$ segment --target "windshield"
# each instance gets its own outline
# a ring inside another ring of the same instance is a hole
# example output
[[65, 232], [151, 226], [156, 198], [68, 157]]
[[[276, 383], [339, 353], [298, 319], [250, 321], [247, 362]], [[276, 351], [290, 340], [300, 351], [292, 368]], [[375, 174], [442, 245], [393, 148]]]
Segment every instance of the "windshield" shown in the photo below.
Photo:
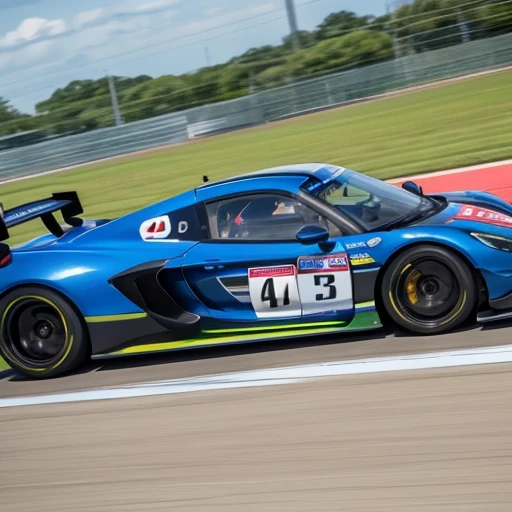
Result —
[[346, 170], [316, 194], [319, 199], [337, 208], [360, 224], [368, 230], [376, 230], [400, 223], [402, 221], [419, 218], [434, 209], [433, 203], [425, 198], [417, 196], [401, 188], [362, 174]]

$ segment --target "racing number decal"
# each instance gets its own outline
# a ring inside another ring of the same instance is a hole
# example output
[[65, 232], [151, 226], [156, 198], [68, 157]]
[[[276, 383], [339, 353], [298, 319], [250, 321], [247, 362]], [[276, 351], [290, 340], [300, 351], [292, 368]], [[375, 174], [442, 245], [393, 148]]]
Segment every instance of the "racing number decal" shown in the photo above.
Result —
[[323, 293], [321, 293], [315, 296], [316, 301], [331, 300], [336, 299], [337, 293], [336, 286], [334, 285], [335, 281], [335, 275], [314, 275], [314, 283], [316, 287], [322, 286], [329, 290], [327, 297], [325, 294], [325, 289]]
[[301, 257], [298, 261], [298, 283], [303, 315], [319, 313], [326, 311], [338, 311], [351, 309], [353, 305], [351, 276], [346, 253], [337, 255], [314, 257]]
[[326, 311], [337, 311], [351, 309], [353, 304], [351, 276], [346, 254], [338, 255], [314, 257], [300, 257], [297, 266], [291, 265], [249, 269], [249, 290], [252, 304], [258, 318], [266, 319], [281, 318], [319, 313]]
[[292, 265], [276, 267], [255, 268], [249, 269], [249, 290], [252, 303], [258, 318], [268, 318], [268, 319], [301, 315], [301, 306], [298, 289], [296, 275], [296, 267]]

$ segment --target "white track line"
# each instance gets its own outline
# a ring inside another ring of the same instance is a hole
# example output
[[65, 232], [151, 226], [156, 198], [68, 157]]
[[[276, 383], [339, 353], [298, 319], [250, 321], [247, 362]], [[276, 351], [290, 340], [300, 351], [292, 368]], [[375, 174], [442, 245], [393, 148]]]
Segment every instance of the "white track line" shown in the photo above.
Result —
[[512, 362], [512, 345], [486, 348], [427, 353], [427, 354], [343, 361], [329, 363], [259, 370], [235, 373], [147, 383], [121, 387], [47, 395], [0, 399], [0, 408], [117, 399], [176, 394], [226, 389], [281, 385], [303, 382], [307, 380], [346, 375], [441, 368]]

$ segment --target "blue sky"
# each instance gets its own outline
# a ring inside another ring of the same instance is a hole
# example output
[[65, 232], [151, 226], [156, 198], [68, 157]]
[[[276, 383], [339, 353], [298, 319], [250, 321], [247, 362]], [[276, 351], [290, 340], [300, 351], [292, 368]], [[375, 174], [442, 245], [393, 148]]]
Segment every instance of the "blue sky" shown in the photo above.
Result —
[[[89, 0], [82, 2], [67, 0], [0, 0], [0, 94], [25, 112], [33, 112], [34, 104], [46, 98], [58, 87], [65, 85], [73, 79], [98, 78], [107, 72], [122, 76], [177, 74], [193, 70], [206, 65], [205, 45], [213, 64], [220, 63], [255, 46], [279, 43], [289, 30], [283, 0]], [[311, 29], [318, 25], [329, 13], [348, 9], [361, 14], [382, 15], [385, 11], [385, 0], [296, 0], [299, 29]]]

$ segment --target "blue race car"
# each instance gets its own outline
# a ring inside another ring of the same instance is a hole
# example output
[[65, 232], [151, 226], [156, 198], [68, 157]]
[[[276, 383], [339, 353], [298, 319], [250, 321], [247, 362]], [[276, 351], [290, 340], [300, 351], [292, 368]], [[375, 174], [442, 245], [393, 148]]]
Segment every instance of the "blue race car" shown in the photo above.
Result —
[[[82, 221], [82, 207], [76, 192], [55, 193], [52, 197], [7, 210], [1, 215], [0, 238], [8, 239], [8, 228], [39, 217], [50, 233], [14, 249], [0, 243], [0, 353], [11, 366], [26, 375], [38, 378], [55, 376], [75, 369], [91, 358], [293, 337], [375, 329], [387, 323], [417, 334], [439, 334], [473, 320], [487, 322], [512, 316], [512, 206], [495, 196], [480, 191], [427, 195], [413, 182], [404, 183], [401, 188], [340, 167], [323, 164], [308, 164], [270, 169], [217, 182], [207, 182], [196, 189], [113, 220]], [[56, 220], [55, 212], [61, 212], [64, 222]]]

